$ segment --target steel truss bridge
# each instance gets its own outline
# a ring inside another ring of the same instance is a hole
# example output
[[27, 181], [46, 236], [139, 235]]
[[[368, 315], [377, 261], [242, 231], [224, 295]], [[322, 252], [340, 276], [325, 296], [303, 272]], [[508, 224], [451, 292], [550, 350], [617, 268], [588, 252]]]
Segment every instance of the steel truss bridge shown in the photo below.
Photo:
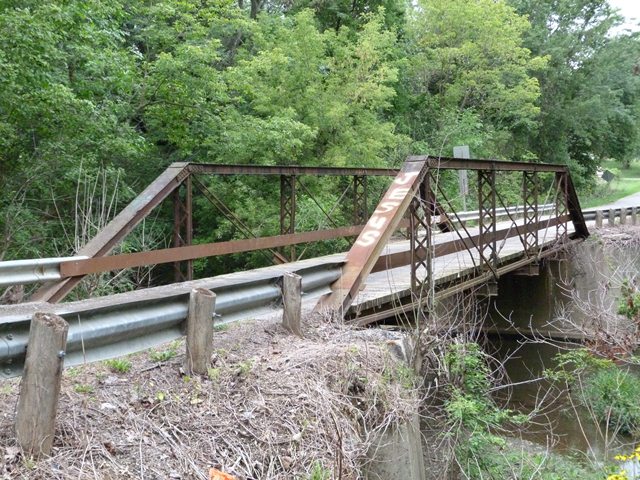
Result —
[[[226, 165], [173, 163], [73, 257], [0, 262], [0, 286], [42, 282], [28, 303], [0, 307], [0, 378], [21, 374], [32, 315], [38, 310], [60, 314], [70, 324], [65, 365], [119, 356], [177, 338], [186, 317], [189, 291], [197, 287], [212, 289], [217, 294], [216, 321], [226, 323], [272, 310], [281, 298], [279, 282], [284, 272], [293, 271], [302, 276], [305, 303], [315, 305], [315, 309], [362, 325], [408, 312], [427, 316], [437, 300], [469, 289], [483, 295], [494, 295], [497, 278], [511, 271], [534, 275], [539, 261], [585, 239], [589, 234], [567, 166], [557, 165], [419, 156], [407, 158], [401, 169]], [[270, 176], [279, 181], [279, 236], [260, 237], [206, 184], [205, 176]], [[68, 303], [59, 303], [87, 275], [127, 268], [172, 263], [176, 284]], [[111, 251], [165, 199], [173, 201], [173, 247], [154, 251], [110, 255]], [[232, 224], [246, 239], [193, 245], [193, 201], [198, 193]], [[276, 263], [271, 267], [193, 280], [194, 259], [262, 250]], [[341, 225], [332, 212], [315, 199], [307, 183], [326, 176], [344, 177], [337, 207], [349, 206], [353, 225]], [[470, 171], [478, 211], [459, 212], [447, 194], [458, 170]], [[339, 238], [350, 238], [350, 251], [305, 260], [295, 246]], [[300, 197], [315, 205], [331, 228], [300, 232], [295, 229]], [[371, 214], [372, 194], [369, 184], [372, 177], [391, 177], [391, 183]], [[515, 191], [520, 198], [516, 205], [507, 205], [506, 196], [512, 199]]]

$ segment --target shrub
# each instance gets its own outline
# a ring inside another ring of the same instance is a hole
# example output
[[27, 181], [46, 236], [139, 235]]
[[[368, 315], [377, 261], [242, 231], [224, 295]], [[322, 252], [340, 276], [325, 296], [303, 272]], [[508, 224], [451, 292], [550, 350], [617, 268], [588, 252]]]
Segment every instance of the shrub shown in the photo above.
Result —
[[635, 434], [640, 433], [640, 404], [638, 400], [640, 396], [640, 377], [615, 366], [610, 368], [599, 370], [587, 376], [580, 394], [585, 406], [591, 409], [598, 420], [607, 423], [612, 427], [624, 433]]

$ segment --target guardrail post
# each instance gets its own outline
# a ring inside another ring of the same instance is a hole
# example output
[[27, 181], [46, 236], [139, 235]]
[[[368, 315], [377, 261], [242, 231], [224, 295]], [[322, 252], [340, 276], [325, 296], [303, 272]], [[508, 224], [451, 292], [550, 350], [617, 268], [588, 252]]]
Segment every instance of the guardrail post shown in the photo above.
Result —
[[34, 313], [31, 323], [23, 376], [20, 388], [15, 427], [17, 440], [22, 449], [30, 456], [50, 455], [54, 436], [55, 424], [68, 329], [68, 323], [56, 314]]
[[626, 207], [622, 207], [620, 210], [620, 225], [625, 225], [626, 223], [627, 211]]
[[635, 226], [636, 224], [637, 226], [637, 209], [636, 207], [632, 207], [631, 212], [631, 224]]
[[601, 210], [597, 210], [595, 214], [595, 222], [596, 228], [602, 228], [603, 222], [603, 213]]
[[288, 330], [294, 334], [302, 337], [301, 328], [301, 295], [302, 277], [294, 273], [286, 272], [282, 278], [283, 313], [283, 326]]
[[203, 375], [207, 374], [210, 360], [213, 350], [213, 314], [215, 306], [216, 296], [212, 291], [202, 288], [192, 289], [190, 293], [188, 312], [186, 327], [186, 346], [185, 371], [189, 374], [198, 374]]
[[615, 225], [615, 209], [611, 209], [609, 210], [608, 219], [608, 225], [611, 227]]

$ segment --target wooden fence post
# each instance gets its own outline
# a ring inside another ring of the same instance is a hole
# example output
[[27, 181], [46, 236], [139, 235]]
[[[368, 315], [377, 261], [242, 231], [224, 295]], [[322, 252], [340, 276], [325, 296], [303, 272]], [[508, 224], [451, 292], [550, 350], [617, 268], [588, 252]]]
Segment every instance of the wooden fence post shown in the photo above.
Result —
[[302, 280], [301, 276], [287, 271], [283, 276], [282, 281], [283, 307], [283, 326], [288, 330], [296, 335], [302, 337], [301, 328], [301, 290]]
[[51, 453], [55, 427], [55, 421], [59, 396], [68, 329], [68, 323], [58, 315], [36, 312], [31, 322], [26, 356], [17, 409], [15, 429], [17, 441], [27, 455], [37, 457]]
[[635, 226], [636, 224], [637, 226], [637, 209], [636, 207], [632, 207], [631, 212], [631, 224]]
[[608, 221], [608, 225], [610, 226], [614, 226], [615, 224], [615, 209], [611, 209], [609, 210]]
[[596, 228], [602, 228], [603, 222], [603, 213], [601, 210], [597, 210], [596, 213], [595, 218], [595, 222]]
[[186, 353], [184, 367], [187, 374], [194, 374], [207, 375], [209, 364], [213, 351], [213, 314], [215, 306], [216, 296], [212, 291], [203, 288], [191, 289], [189, 300], [188, 312], [186, 324]]
[[626, 223], [627, 211], [626, 207], [621, 207], [620, 212], [620, 225], [625, 225]]

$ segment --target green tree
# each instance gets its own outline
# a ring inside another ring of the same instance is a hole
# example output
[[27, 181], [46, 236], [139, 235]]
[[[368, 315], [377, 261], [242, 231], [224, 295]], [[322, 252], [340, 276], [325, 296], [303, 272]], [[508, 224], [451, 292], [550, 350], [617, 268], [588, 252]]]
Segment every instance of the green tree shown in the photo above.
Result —
[[539, 134], [531, 138], [531, 147], [542, 161], [570, 164], [576, 172], [589, 179], [602, 158], [613, 157], [624, 160], [633, 155], [637, 139], [637, 114], [638, 80], [634, 73], [634, 64], [638, 58], [638, 41], [636, 36], [611, 36], [610, 29], [620, 22], [620, 18], [606, 0], [510, 0], [520, 13], [528, 15], [533, 27], [526, 36], [526, 45], [534, 54], [549, 57], [548, 68], [538, 73], [542, 93], [541, 102], [541, 125]]
[[[134, 89], [136, 76], [134, 58], [124, 45], [120, 24], [126, 13], [121, 5], [87, 0], [75, 2], [34, 2], [30, 5], [22, 2], [4, 2], [0, 8], [0, 144], [0, 231], [4, 232], [4, 245], [2, 254], [28, 256], [52, 254], [69, 246], [54, 243], [64, 235], [57, 229], [65, 221], [58, 212], [72, 212], [74, 186], [81, 164], [86, 171], [106, 164], [118, 169], [137, 161], [145, 155], [145, 141], [129, 123], [129, 99]], [[39, 252], [46, 237], [49, 241], [49, 250]]]
[[532, 55], [523, 45], [523, 36], [529, 27], [528, 21], [503, 1], [482, 0], [470, 2], [461, 0], [422, 0], [412, 13], [409, 26], [409, 57], [405, 83], [410, 100], [407, 109], [411, 119], [408, 127], [413, 138], [425, 141], [433, 153], [450, 153], [450, 147], [459, 142], [471, 144], [476, 154], [512, 157], [525, 155], [520, 142], [514, 141], [535, 130], [537, 125], [539, 85], [532, 73], [544, 67], [546, 59]]

